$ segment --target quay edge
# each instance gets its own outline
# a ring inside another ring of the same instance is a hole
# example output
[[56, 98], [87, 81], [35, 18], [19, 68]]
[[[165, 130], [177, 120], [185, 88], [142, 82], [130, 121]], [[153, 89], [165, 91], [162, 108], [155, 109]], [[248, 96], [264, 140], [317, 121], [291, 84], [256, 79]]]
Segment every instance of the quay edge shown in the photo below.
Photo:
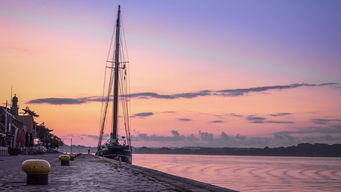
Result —
[[127, 168], [146, 175], [160, 181], [177, 187], [178, 188], [182, 191], [186, 191], [205, 192], [209, 191], [212, 192], [239, 192], [234, 190], [221, 187], [198, 181], [182, 177], [169, 174], [164, 172], [139, 166], [125, 163], [121, 163], [115, 160], [103, 157], [95, 156], [96, 157], [119, 166], [125, 167]]

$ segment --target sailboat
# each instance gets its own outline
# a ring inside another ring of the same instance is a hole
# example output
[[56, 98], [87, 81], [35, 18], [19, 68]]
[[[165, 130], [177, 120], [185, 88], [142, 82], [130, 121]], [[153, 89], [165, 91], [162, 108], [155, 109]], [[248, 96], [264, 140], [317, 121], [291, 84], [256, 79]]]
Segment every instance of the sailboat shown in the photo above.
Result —
[[[106, 71], [104, 79], [101, 119], [100, 122], [100, 130], [97, 150], [96, 155], [105, 157], [132, 164], [132, 150], [130, 132], [128, 88], [128, 62], [124, 60], [128, 57], [124, 49], [123, 43], [121, 36], [125, 37], [121, 29], [121, 13], [120, 6], [118, 6], [118, 10], [116, 24], [116, 29], [113, 34], [106, 64]], [[106, 143], [102, 144], [105, 126], [106, 126], [109, 114], [108, 111], [110, 102], [112, 101], [112, 120], [110, 137]], [[122, 137], [118, 132], [121, 127], [125, 133]], [[109, 62], [109, 57], [112, 49], [112, 60]], [[107, 71], [109, 71], [109, 78], [106, 78]], [[106, 81], [109, 81], [108, 85], [106, 87]], [[121, 107], [119, 108], [120, 103]]]

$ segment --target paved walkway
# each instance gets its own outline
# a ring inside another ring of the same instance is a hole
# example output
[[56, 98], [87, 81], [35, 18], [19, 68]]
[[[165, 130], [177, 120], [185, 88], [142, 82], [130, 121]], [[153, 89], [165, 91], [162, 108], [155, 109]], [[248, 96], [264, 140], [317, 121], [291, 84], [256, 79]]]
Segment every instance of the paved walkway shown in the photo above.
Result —
[[[52, 167], [49, 177], [49, 185], [43, 186], [29, 186], [25, 184], [26, 175], [20, 169], [21, 162], [26, 159], [37, 158], [37, 156], [28, 156], [4, 157], [0, 158], [0, 166], [1, 170], [0, 177], [0, 191], [14, 191], [21, 192], [46, 191], [50, 192], [57, 191], [94, 191], [98, 192], [115, 191], [173, 191], [181, 192], [198, 191], [231, 191], [226, 189], [203, 183], [171, 175], [157, 171], [127, 164], [104, 158], [96, 157], [89, 155], [82, 155], [70, 162], [71, 166], [61, 166], [56, 154], [52, 155], [43, 155], [38, 157], [49, 161]], [[6, 164], [11, 166], [4, 166]]]

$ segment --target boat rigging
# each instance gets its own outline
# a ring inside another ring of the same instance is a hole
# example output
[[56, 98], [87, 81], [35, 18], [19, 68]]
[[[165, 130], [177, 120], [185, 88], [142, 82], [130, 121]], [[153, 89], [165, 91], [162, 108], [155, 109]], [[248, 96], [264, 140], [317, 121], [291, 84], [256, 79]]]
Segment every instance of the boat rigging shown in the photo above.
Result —
[[[128, 95], [129, 82], [128, 73], [128, 66], [129, 62], [125, 61], [128, 57], [127, 50], [121, 45], [126, 45], [125, 41], [122, 41], [121, 36], [125, 37], [121, 29], [121, 13], [120, 6], [118, 6], [118, 10], [115, 31], [113, 34], [111, 41], [107, 59], [107, 65], [109, 62], [109, 66], [106, 65], [103, 89], [103, 97], [100, 125], [100, 130], [98, 144], [98, 150], [95, 154], [113, 159], [120, 160], [128, 163], [132, 163], [132, 150], [130, 132], [130, 127]], [[108, 141], [103, 145], [102, 144], [105, 126], [106, 126], [109, 106], [111, 99], [112, 101], [112, 122], [110, 137]], [[120, 116], [124, 123], [120, 126], [124, 128], [125, 136], [119, 137], [119, 118]], [[105, 85], [107, 80], [106, 75], [108, 70], [109, 72], [108, 86]], [[111, 61], [108, 59], [112, 49], [114, 50]], [[119, 108], [119, 103], [121, 103], [121, 108]], [[118, 115], [121, 111], [122, 116]], [[113, 44], [113, 39], [116, 42]], [[108, 92], [105, 92], [106, 88]]]

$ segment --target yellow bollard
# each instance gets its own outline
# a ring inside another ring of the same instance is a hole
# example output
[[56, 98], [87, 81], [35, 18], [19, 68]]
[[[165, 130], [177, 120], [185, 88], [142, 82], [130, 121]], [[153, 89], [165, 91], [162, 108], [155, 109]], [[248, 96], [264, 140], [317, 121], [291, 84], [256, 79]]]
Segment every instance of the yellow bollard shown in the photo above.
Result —
[[25, 160], [22, 164], [22, 169], [27, 175], [27, 179], [26, 181], [27, 185], [47, 185], [48, 183], [48, 174], [51, 168], [51, 167], [48, 161], [40, 159], [28, 159], [30, 160]]
[[75, 154], [70, 154], [69, 157], [70, 155], [70, 160], [73, 161], [75, 157]]
[[70, 164], [69, 160], [70, 162], [70, 156], [68, 155], [61, 155], [60, 154], [59, 159], [61, 162], [61, 166], [69, 166]]

